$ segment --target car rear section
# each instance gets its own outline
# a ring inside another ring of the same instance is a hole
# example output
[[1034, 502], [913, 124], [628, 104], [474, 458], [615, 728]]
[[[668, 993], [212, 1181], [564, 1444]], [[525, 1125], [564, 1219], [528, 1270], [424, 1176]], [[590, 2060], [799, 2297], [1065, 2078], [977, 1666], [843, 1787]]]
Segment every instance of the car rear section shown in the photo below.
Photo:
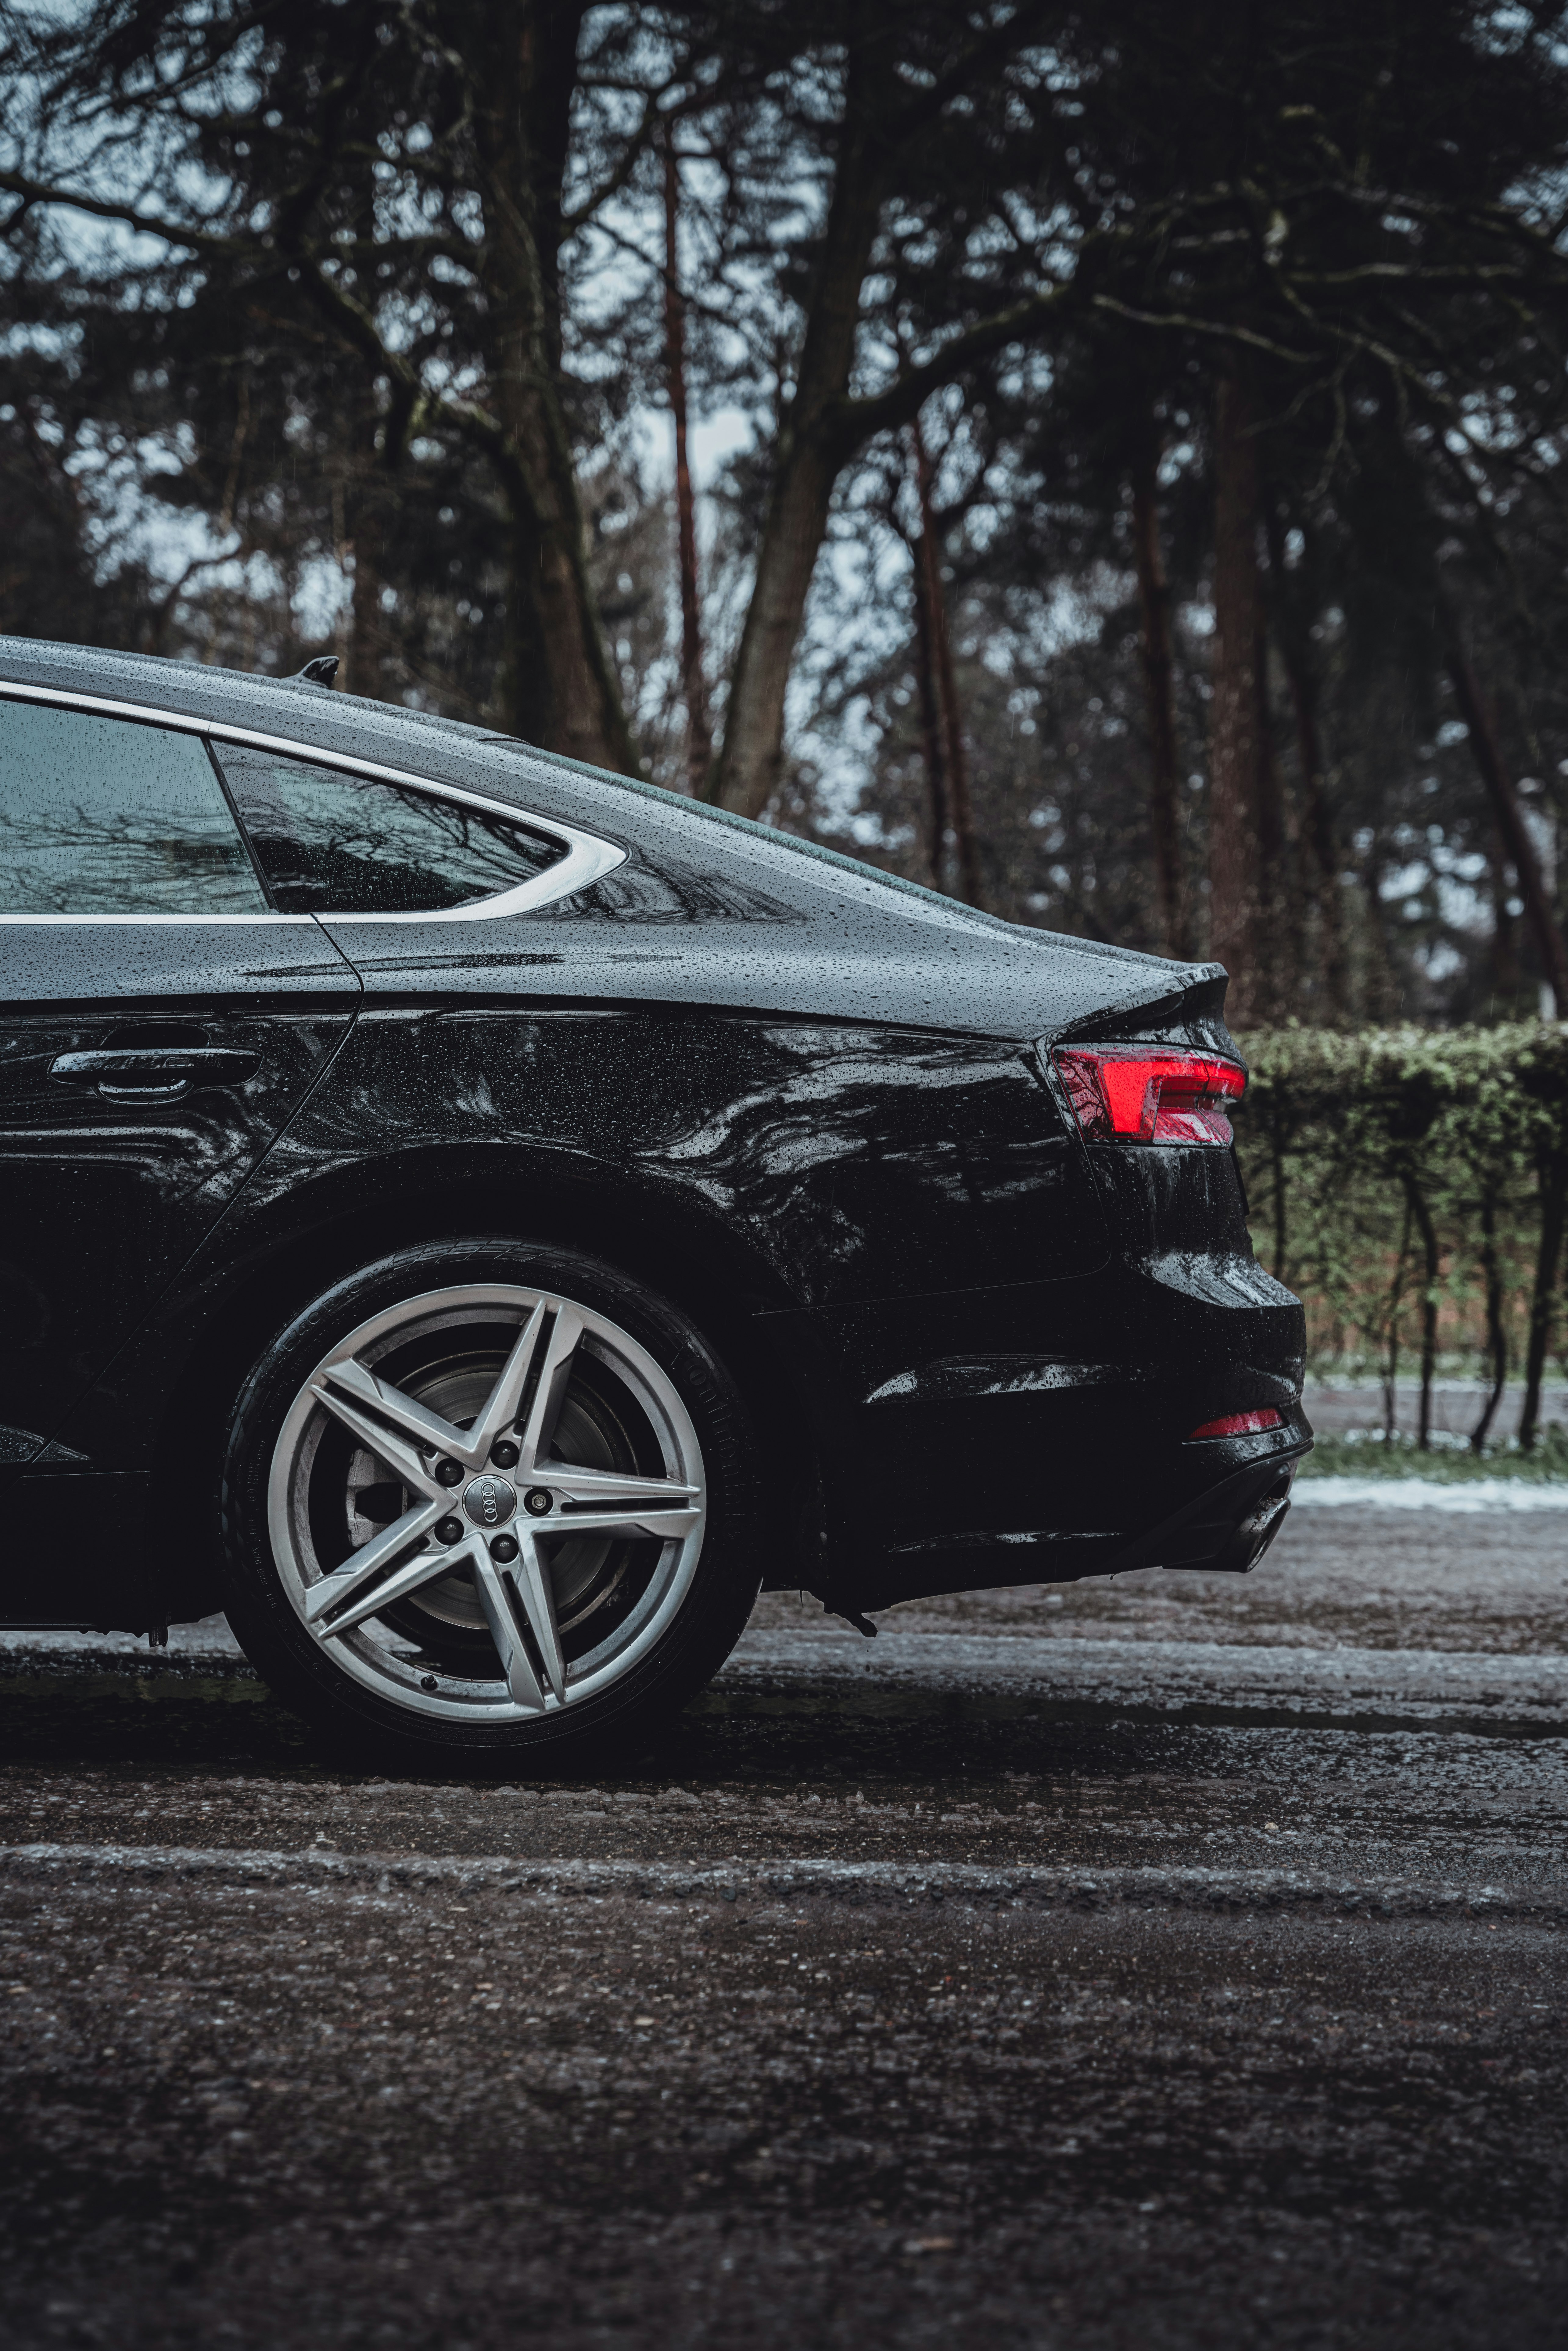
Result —
[[[9, 698], [206, 741], [227, 822], [245, 822], [262, 921], [328, 942], [353, 1023], [235, 1193], [64, 1420], [16, 1420], [70, 1450], [81, 1473], [158, 1493], [142, 1545], [123, 1511], [112, 1602], [50, 1601], [60, 1620], [148, 1625], [213, 1593], [170, 1581], [185, 1545], [167, 1541], [167, 1495], [191, 1491], [185, 1430], [202, 1426], [204, 1461], [251, 1504], [228, 1523], [229, 1568], [277, 1521], [243, 1573], [294, 1574], [284, 1625], [340, 1649], [371, 1616], [338, 1576], [454, 1580], [447, 1562], [483, 1539], [496, 1572], [522, 1577], [531, 1557], [587, 1500], [545, 1482], [513, 1489], [495, 1527], [444, 1506], [447, 1486], [392, 1439], [441, 1421], [442, 1469], [493, 1499], [507, 1463], [472, 1460], [450, 1364], [383, 1364], [391, 1315], [414, 1353], [484, 1306], [458, 1384], [489, 1394], [537, 1313], [585, 1337], [573, 1480], [631, 1479], [668, 1553], [636, 1590], [612, 1559], [588, 1599], [625, 1617], [620, 1670], [641, 1671], [642, 1605], [684, 1610], [686, 1568], [805, 1585], [849, 1613], [940, 1591], [1061, 1580], [1134, 1565], [1244, 1567], [1274, 1531], [1309, 1431], [1301, 1415], [1301, 1310], [1253, 1260], [1225, 1114], [1245, 1076], [1221, 1018], [1224, 973], [1016, 927], [751, 822], [465, 728], [321, 692], [168, 664], [0, 643]], [[587, 1690], [576, 1618], [550, 1627], [543, 1583], [482, 1654], [509, 1690], [448, 1699], [464, 1644], [430, 1632], [404, 1711], [509, 1706], [543, 1722]], [[695, 1537], [696, 1457], [646, 1451], [693, 1402], [683, 1365], [713, 1358], [731, 1375], [757, 1456], [735, 1487], [761, 1497], [745, 1541]], [[375, 803], [377, 855], [321, 864], [355, 794]], [[479, 821], [506, 852], [507, 887], [445, 869]], [[268, 1422], [216, 1417], [266, 1372]], [[460, 810], [413, 862], [403, 820]], [[330, 1447], [370, 1394], [379, 1423]], [[426, 1252], [455, 1249], [436, 1307]], [[32, 911], [6, 919], [68, 926], [80, 916]], [[166, 917], [115, 904], [116, 922]]]
[[858, 1610], [925, 1593], [1074, 1578], [1144, 1566], [1243, 1572], [1260, 1557], [1282, 1523], [1296, 1468], [1312, 1438], [1301, 1402], [1305, 1325], [1300, 1302], [1254, 1259], [1228, 1114], [1245, 1087], [1245, 1066], [1220, 1015], [1225, 978], [1210, 969], [1155, 1007], [1082, 1019], [1036, 1044], [1037, 1079], [1058, 1121], [1070, 1182], [1059, 1185], [1060, 1212], [1073, 1223], [1061, 1278], [956, 1290], [851, 1316], [868, 1382], [864, 1419], [893, 1502], [884, 1542], [866, 1541], [839, 1591]]
[[1245, 1067], [1216, 1008], [1140, 1035], [1066, 1041], [1049, 1052], [1051, 1068], [1074, 1113], [1107, 1221], [1111, 1246], [1104, 1290], [1107, 1322], [1145, 1394], [1135, 1416], [1137, 1448], [1121, 1472], [1148, 1525], [1117, 1565], [1249, 1567], [1279, 1529], [1295, 1466], [1312, 1438], [1301, 1405], [1305, 1322], [1300, 1302], [1254, 1259], [1228, 1113], [1245, 1087]]

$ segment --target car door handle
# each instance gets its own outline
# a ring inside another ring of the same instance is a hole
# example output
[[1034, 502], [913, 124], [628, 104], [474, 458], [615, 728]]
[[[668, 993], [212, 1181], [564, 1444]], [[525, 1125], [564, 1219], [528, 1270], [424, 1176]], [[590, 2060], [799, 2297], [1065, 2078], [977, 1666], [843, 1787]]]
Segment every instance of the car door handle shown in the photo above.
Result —
[[105, 1099], [150, 1102], [174, 1100], [197, 1088], [235, 1085], [254, 1075], [259, 1065], [259, 1054], [238, 1050], [206, 1046], [104, 1048], [60, 1054], [50, 1064], [49, 1075], [61, 1082], [96, 1089]]

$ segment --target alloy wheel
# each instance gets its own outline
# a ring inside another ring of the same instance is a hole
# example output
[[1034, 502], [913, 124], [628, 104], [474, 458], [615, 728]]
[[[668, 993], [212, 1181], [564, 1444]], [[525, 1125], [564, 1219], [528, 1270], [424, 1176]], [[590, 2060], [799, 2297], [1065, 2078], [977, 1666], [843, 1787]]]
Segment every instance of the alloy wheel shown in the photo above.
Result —
[[707, 1509], [701, 1449], [688, 1413], [669, 1374], [632, 1336], [593, 1309], [563, 1296], [505, 1284], [480, 1284], [425, 1292], [366, 1320], [316, 1365], [285, 1417], [269, 1468], [267, 1520], [273, 1557], [295, 1613], [339, 1668], [417, 1713], [495, 1721], [548, 1715], [606, 1689], [646, 1656], [678, 1613], [699, 1559]]

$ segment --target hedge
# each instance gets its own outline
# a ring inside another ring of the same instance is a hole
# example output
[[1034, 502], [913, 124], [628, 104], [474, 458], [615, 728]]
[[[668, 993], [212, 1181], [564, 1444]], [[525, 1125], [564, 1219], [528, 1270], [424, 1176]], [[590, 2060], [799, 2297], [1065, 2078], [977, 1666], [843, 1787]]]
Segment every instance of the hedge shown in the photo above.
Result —
[[1384, 1377], [1388, 1428], [1402, 1351], [1416, 1347], [1422, 1373], [1418, 1445], [1429, 1444], [1431, 1384], [1440, 1347], [1478, 1356], [1489, 1371], [1490, 1394], [1471, 1442], [1484, 1446], [1511, 1367], [1522, 1360], [1526, 1384], [1519, 1442], [1528, 1450], [1538, 1437], [1542, 1382], [1552, 1340], [1568, 1197], [1568, 1025], [1538, 1022], [1482, 1029], [1376, 1030], [1348, 1034], [1291, 1027], [1249, 1034], [1240, 1041], [1252, 1075], [1234, 1123], [1257, 1255], [1305, 1300], [1312, 1359], [1372, 1359]]

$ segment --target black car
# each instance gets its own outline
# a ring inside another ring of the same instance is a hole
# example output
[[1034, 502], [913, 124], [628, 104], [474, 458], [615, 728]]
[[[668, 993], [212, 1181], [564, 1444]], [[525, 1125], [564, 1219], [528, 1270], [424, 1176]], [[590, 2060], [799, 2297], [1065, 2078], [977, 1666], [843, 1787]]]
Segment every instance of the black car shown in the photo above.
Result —
[[704, 1684], [735, 1645], [760, 1585], [806, 1589], [851, 1622], [905, 1597], [1151, 1566], [1245, 1569], [1278, 1530], [1303, 1450], [1301, 1309], [1252, 1259], [1226, 1111], [1245, 1078], [1221, 1015], [1224, 973], [1009, 925], [766, 828], [483, 731], [290, 681], [0, 638], [0, 1478], [5, 1481], [3, 1622], [147, 1631], [221, 1608], [267, 1680], [309, 1716], [362, 1741], [604, 1760]]

